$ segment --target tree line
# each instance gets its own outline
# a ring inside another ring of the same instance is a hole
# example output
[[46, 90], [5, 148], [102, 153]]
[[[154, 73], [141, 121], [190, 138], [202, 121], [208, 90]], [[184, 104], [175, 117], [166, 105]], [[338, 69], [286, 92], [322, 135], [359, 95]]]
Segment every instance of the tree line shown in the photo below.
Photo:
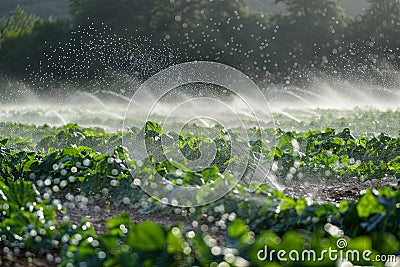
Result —
[[276, 4], [283, 2], [286, 8], [285, 12], [277, 14], [267, 14], [249, 10], [247, 2], [242, 0], [69, 0], [70, 19], [56, 20], [51, 18], [44, 20], [33, 14], [29, 14], [18, 6], [11, 13], [8, 19], [0, 18], [0, 72], [7, 77], [28, 79], [45, 83], [49, 80], [58, 81], [70, 81], [79, 83], [101, 79], [113, 79], [122, 73], [144, 79], [169, 65], [190, 60], [209, 60], [223, 63], [236, 67], [255, 79], [276, 82], [292, 83], [311, 71], [341, 75], [353, 74], [370, 76], [371, 72], [379, 79], [383, 79], [387, 70], [398, 70], [400, 61], [400, 0], [367, 0], [369, 8], [354, 17], [347, 16], [338, 0], [275, 0]]

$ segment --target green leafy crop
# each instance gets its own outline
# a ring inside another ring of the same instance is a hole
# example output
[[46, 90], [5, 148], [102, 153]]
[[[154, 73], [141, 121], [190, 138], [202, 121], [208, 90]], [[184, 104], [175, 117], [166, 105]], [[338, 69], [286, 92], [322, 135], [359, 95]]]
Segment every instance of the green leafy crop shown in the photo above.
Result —
[[[371, 255], [388, 254], [398, 255], [400, 247], [400, 192], [398, 187], [367, 190], [355, 201], [346, 200], [339, 203], [315, 202], [307, 198], [291, 198], [263, 183], [255, 188], [250, 182], [240, 182], [225, 196], [205, 206], [179, 209], [167, 206], [140, 189], [140, 185], [157, 173], [167, 182], [181, 186], [200, 186], [216, 183], [230, 162], [241, 160], [230, 156], [231, 138], [235, 138], [234, 130], [218, 129], [221, 135], [213, 138], [188, 132], [180, 133], [165, 133], [158, 124], [149, 122], [143, 129], [133, 129], [127, 138], [128, 144], [135, 144], [138, 135], [144, 134], [149, 155], [144, 158], [132, 158], [127, 148], [105, 141], [109, 138], [115, 142], [121, 137], [121, 133], [109, 134], [99, 129], [87, 129], [72, 125], [52, 129], [55, 135], [42, 137], [38, 142], [9, 138], [0, 140], [0, 244], [4, 249], [0, 251], [1, 261], [13, 258], [13, 248], [33, 251], [52, 250], [60, 256], [60, 266], [207, 266], [224, 262], [234, 266], [265, 266], [266, 262], [256, 256], [266, 245], [271, 249], [301, 251], [306, 246], [318, 252], [334, 247], [339, 238], [346, 238], [348, 245], [346, 249], [361, 251], [371, 250]], [[260, 139], [248, 141], [250, 159], [245, 175], [251, 175], [255, 165], [272, 161], [271, 172], [279, 180], [294, 179], [324, 180], [338, 176], [344, 181], [352, 177], [358, 177], [360, 181], [388, 177], [398, 178], [400, 171], [399, 139], [383, 133], [375, 136], [355, 138], [347, 128], [340, 132], [328, 128], [321, 131], [291, 132], [275, 131], [276, 145], [267, 143]], [[56, 214], [68, 212], [58, 199], [70, 194], [83, 196], [117, 207], [123, 205], [140, 213], [156, 212], [167, 215], [172, 212], [185, 214], [190, 220], [203, 223], [202, 227], [189, 228], [179, 224], [167, 227], [150, 221], [134, 224], [128, 214], [123, 213], [108, 220], [106, 232], [97, 233], [90, 221], [85, 219], [78, 226], [68, 222], [59, 223], [56, 219]], [[217, 150], [215, 159], [209, 167], [194, 172], [183, 163], [168, 160], [164, 153], [171, 153], [178, 148], [189, 160], [197, 160], [202, 146], [209, 146], [213, 142]], [[278, 266], [283, 265], [307, 266], [312, 263], [305, 261], [291, 261], [284, 263], [274, 255], [266, 263]], [[169, 147], [162, 147], [160, 138], [171, 138], [178, 141]], [[316, 265], [334, 267], [336, 263], [325, 258]], [[63, 145], [50, 148], [52, 142]], [[363, 259], [352, 263], [367, 264]]]

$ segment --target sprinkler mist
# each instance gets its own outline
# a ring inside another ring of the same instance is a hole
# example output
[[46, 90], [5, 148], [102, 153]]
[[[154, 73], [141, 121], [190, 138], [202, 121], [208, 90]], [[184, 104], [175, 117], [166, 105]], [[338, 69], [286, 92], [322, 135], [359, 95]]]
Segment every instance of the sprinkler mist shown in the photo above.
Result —
[[[284, 84], [271, 84], [266, 77], [255, 76], [251, 72], [244, 74], [231, 67], [215, 62], [210, 54], [207, 61], [192, 61], [184, 55], [187, 51], [174, 50], [163, 39], [158, 49], [143, 49], [147, 46], [151, 47], [151, 41], [143, 37], [138, 41], [127, 40], [108, 33], [108, 28], [104, 25], [104, 30], [82, 29], [76, 32], [73, 40], [84, 40], [75, 37], [83, 36], [92, 40], [88, 43], [82, 42], [78, 53], [73, 45], [55, 49], [55, 53], [64, 55], [60, 61], [53, 61], [51, 54], [45, 65], [65, 71], [64, 76], [69, 78], [64, 82], [51, 83], [52, 73], [45, 69], [31, 77], [40, 86], [47, 88], [55, 86], [50, 95], [33, 93], [38, 89], [22, 83], [10, 83], [1, 100], [0, 119], [4, 121], [57, 126], [73, 123], [88, 127], [93, 126], [101, 127], [110, 132], [120, 131], [125, 133], [128, 127], [143, 128], [147, 121], [154, 121], [163, 127], [165, 132], [178, 132], [188, 129], [187, 125], [196, 124], [209, 133], [221, 126], [228, 130], [233, 129], [249, 142], [260, 138], [271, 150], [277, 142], [269, 133], [277, 128], [287, 131], [299, 131], [319, 128], [343, 126], [343, 121], [349, 121], [354, 134], [369, 132], [376, 133], [376, 128], [366, 126], [363, 120], [356, 119], [354, 114], [363, 110], [370, 110], [378, 112], [397, 111], [399, 107], [400, 93], [397, 88], [392, 86], [372, 85], [351, 79], [353, 78], [336, 80], [330, 77], [312, 79], [305, 85], [296, 85], [288, 82]], [[256, 165], [242, 163], [239, 169], [245, 166], [246, 176], [240, 171], [230, 171], [247, 183], [265, 183], [280, 189], [291, 186], [291, 180], [276, 176], [271, 170], [273, 163], [270, 159], [260, 159]], [[235, 42], [233, 38], [221, 51], [212, 54], [217, 57], [226, 54], [248, 56], [246, 51], [231, 50]], [[212, 158], [192, 161], [191, 167], [205, 167], [216, 154], [202, 151], [202, 155]], [[379, 130], [394, 134], [398, 132], [396, 126], [379, 120]], [[138, 147], [130, 147], [131, 152], [140, 160], [150, 155], [148, 150]], [[99, 67], [91, 73], [86, 72], [88, 59], [96, 54]], [[148, 188], [143, 188], [158, 198], [171, 202], [166, 192], [154, 192]], [[248, 130], [257, 127], [264, 130], [265, 136], [251, 136]], [[237, 147], [231, 151], [238, 154], [245, 154], [249, 147]], [[266, 54], [262, 51], [265, 47], [260, 44], [259, 62], [265, 62]], [[78, 83], [76, 72], [80, 78], [89, 80], [96, 76], [95, 82]], [[187, 159], [183, 160], [183, 155], [175, 155], [178, 162], [188, 164]], [[203, 204], [211, 199], [198, 203], [194, 199], [182, 200], [193, 204]], [[230, 185], [219, 192], [222, 196], [228, 190]], [[400, 80], [398, 73], [394, 73], [393, 80]], [[265, 44], [272, 40], [256, 39]], [[258, 63], [254, 61], [255, 70]], [[330, 117], [325, 114], [336, 114]], [[246, 177], [250, 172], [252, 177]]]

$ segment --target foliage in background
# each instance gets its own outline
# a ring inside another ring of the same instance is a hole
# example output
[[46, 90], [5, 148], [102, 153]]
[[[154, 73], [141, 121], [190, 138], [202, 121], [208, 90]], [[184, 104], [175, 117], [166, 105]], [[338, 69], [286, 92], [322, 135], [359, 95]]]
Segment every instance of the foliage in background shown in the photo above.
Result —
[[42, 68], [47, 68], [41, 64], [46, 61], [49, 55], [56, 58], [62, 55], [53, 54], [54, 48], [58, 47], [67, 41], [70, 29], [69, 23], [65, 21], [49, 19], [44, 21], [35, 15], [29, 14], [19, 6], [11, 13], [11, 15], [2, 29], [1, 27], [0, 38], [0, 69], [2, 69], [4, 74], [11, 75], [17, 77], [25, 77], [33, 73], [37, 72]]
[[[398, 0], [371, 1], [368, 9], [353, 18], [345, 14], [339, 0], [321, 0], [303, 1], [277, 0], [276, 3], [283, 3], [287, 11], [276, 14], [265, 14], [249, 10], [246, 1], [216, 1], [194, 0], [189, 3], [183, 0], [167, 1], [119, 1], [70, 0], [69, 5], [71, 20], [42, 20], [33, 15], [28, 15], [18, 6], [6, 23], [1, 19], [0, 50], [0, 65], [3, 72], [12, 76], [25, 77], [38, 72], [41, 79], [89, 81], [111, 72], [127, 73], [145, 79], [168, 65], [195, 59], [218, 61], [238, 68], [254, 78], [271, 82], [304, 80], [304, 74], [312, 70], [340, 74], [363, 74], [366, 79], [372, 71], [382, 83], [388, 77], [382, 71], [398, 68], [398, 52], [400, 5]], [[106, 66], [111, 57], [120, 63]]]

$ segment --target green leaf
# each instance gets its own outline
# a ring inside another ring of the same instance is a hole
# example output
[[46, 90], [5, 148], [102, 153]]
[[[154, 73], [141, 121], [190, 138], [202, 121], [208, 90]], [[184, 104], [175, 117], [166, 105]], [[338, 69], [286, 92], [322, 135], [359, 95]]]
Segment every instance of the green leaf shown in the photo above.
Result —
[[157, 123], [155, 122], [147, 121], [145, 127], [145, 131], [147, 132], [152, 131], [158, 133], [160, 136], [163, 132], [162, 127]]
[[6, 145], [8, 141], [8, 139], [3, 139], [1, 140], [0, 141], [0, 147], [2, 147]]
[[234, 238], [238, 238], [240, 237], [248, 231], [248, 229], [246, 225], [244, 223], [242, 219], [236, 219], [229, 225], [228, 229], [228, 233], [230, 237]]
[[285, 133], [280, 139], [278, 145], [281, 149], [285, 150], [286, 149], [292, 149], [293, 147], [292, 142], [293, 138], [293, 134], [289, 132], [287, 133]]
[[180, 254], [183, 252], [183, 248], [184, 238], [183, 240], [182, 236], [178, 236], [169, 231], [168, 233], [166, 242], [168, 246], [167, 249], [168, 253], [173, 254], [178, 253], [176, 254]]
[[155, 223], [150, 221], [146, 221], [135, 226], [132, 230], [128, 235], [127, 241], [127, 245], [131, 246], [134, 248], [144, 252], [162, 250], [164, 249], [166, 244], [165, 239], [166, 241], [165, 233], [164, 229], [159, 225]]
[[385, 213], [386, 211], [384, 207], [378, 202], [371, 190], [367, 190], [367, 192], [362, 196], [357, 204], [356, 209], [357, 207], [357, 213], [360, 218], [367, 218], [372, 214], [381, 213]]
[[303, 210], [307, 207], [307, 200], [305, 198], [301, 198], [297, 200], [296, 203], [295, 209], [298, 215], [300, 215]]
[[25, 181], [16, 181], [12, 183], [8, 186], [8, 187], [3, 184], [1, 189], [2, 195], [4, 195], [6, 199], [8, 204], [16, 210], [18, 210], [22, 207], [25, 207], [28, 203], [32, 203], [36, 201], [37, 193], [34, 189], [31, 182]]
[[214, 165], [201, 171], [202, 178], [203, 178], [206, 183], [208, 183], [212, 181], [214, 181], [219, 178], [220, 178], [219, 174], [219, 170], [217, 166]]
[[127, 225], [131, 224], [130, 218], [129, 214], [125, 213], [121, 213], [119, 216], [111, 218], [111, 219], [106, 222], [106, 225], [110, 228], [119, 228], [121, 224]]
[[291, 209], [296, 207], [296, 201], [292, 198], [286, 197], [285, 196], [279, 206], [281, 211], [283, 211]]

